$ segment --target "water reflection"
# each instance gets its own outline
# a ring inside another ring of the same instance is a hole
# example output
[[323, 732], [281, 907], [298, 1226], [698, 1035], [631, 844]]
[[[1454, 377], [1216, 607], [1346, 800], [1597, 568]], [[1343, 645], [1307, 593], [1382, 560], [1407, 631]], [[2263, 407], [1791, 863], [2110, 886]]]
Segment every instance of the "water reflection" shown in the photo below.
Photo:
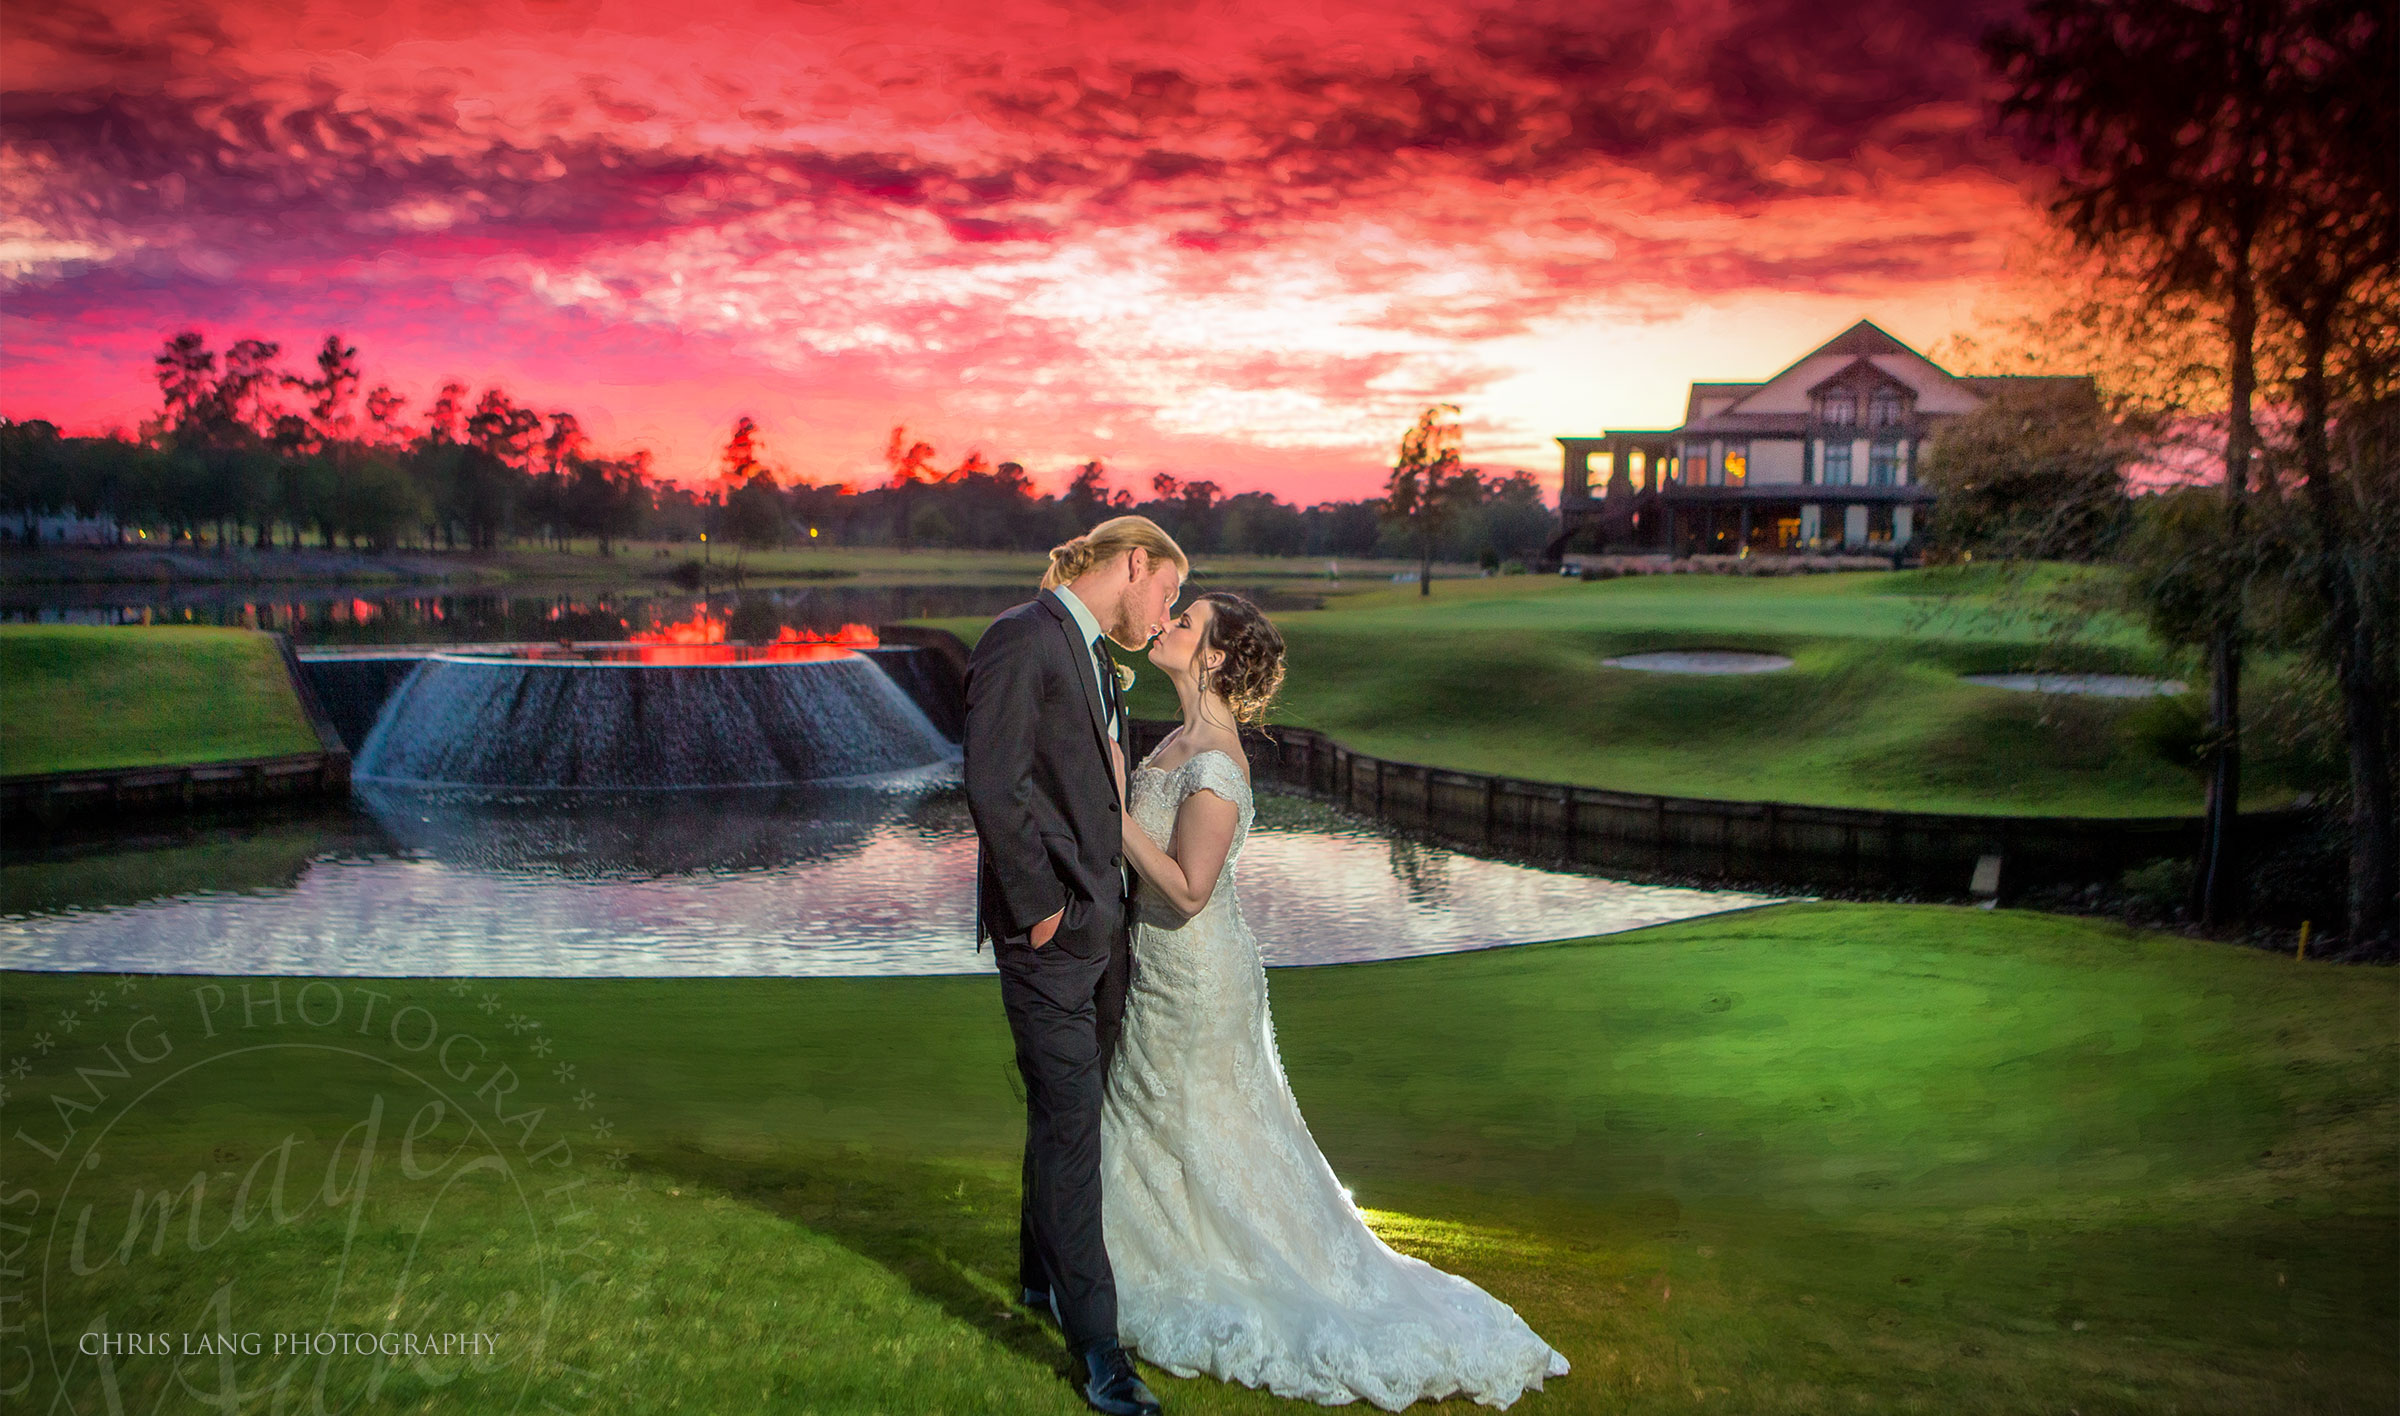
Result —
[[[285, 632], [300, 646], [507, 643], [640, 639], [674, 634], [675, 626], [713, 619], [732, 641], [763, 642], [785, 635], [838, 635], [845, 625], [879, 625], [920, 618], [989, 617], [1032, 597], [1030, 585], [990, 584], [853, 585], [836, 582], [698, 593], [662, 587], [471, 590], [235, 585], [0, 585], [0, 622], [245, 625]], [[1316, 608], [1322, 601], [1309, 584], [1227, 582], [1206, 587], [1238, 590], [1271, 610]]]
[[[380, 793], [370, 814], [347, 813], [312, 824], [314, 847], [294, 879], [294, 827], [242, 837], [10, 857], [0, 876], [0, 968], [347, 975], [802, 976], [986, 973], [992, 961], [971, 946], [974, 831], [953, 775], [868, 792], [645, 794], [633, 810], [620, 801], [478, 800], [424, 793]], [[1240, 899], [1270, 964], [1324, 963], [1407, 956], [1614, 931], [1766, 902], [1765, 895], [1630, 884], [1527, 868], [1388, 837], [1312, 802], [1262, 794], [1259, 820], [1239, 865]], [[141, 900], [141, 879], [161, 887]]]
[[361, 785], [357, 800], [395, 844], [397, 853], [430, 859], [462, 871], [533, 874], [595, 880], [640, 880], [826, 865], [851, 859], [880, 835], [907, 831], [955, 834], [956, 767], [948, 765], [865, 784], [816, 785], [776, 789], [737, 788], [706, 792], [703, 808], [652, 792], [508, 793]]

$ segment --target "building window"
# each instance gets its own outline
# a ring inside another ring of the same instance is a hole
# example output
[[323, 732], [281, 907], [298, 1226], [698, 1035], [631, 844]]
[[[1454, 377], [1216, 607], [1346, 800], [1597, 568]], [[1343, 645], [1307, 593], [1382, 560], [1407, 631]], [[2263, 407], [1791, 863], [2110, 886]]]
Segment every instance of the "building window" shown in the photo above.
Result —
[[1826, 441], [1823, 446], [1823, 484], [1830, 486], [1845, 486], [1850, 484], [1851, 476], [1852, 446], [1848, 441]]
[[1869, 481], [1871, 485], [1888, 486], [1897, 484], [1900, 458], [1898, 440], [1889, 437], [1876, 439], [1870, 447]]
[[1726, 446], [1723, 462], [1725, 485], [1738, 487], [1746, 484], [1748, 442], [1730, 442]]
[[1868, 426], [1875, 428], [1898, 427], [1903, 422], [1905, 414], [1905, 403], [1902, 395], [1897, 389], [1877, 389], [1871, 396], [1868, 411]]
[[1694, 443], [1686, 446], [1683, 458], [1683, 485], [1701, 485], [1709, 483], [1710, 460], [1706, 444]]
[[1845, 393], [1825, 395], [1821, 401], [1819, 418], [1826, 424], [1846, 426], [1855, 424], [1857, 413], [1856, 401], [1852, 395]]
[[1889, 545], [1894, 539], [1894, 508], [1888, 505], [1870, 506], [1867, 510], [1867, 542], [1872, 545]]

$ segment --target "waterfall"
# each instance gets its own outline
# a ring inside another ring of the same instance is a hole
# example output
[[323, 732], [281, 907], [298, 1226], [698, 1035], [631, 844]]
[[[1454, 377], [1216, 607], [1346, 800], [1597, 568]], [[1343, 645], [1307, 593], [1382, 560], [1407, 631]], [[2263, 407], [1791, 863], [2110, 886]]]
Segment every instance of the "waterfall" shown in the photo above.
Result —
[[772, 787], [864, 780], [954, 761], [957, 751], [894, 681], [864, 656], [850, 653], [816, 660], [665, 664], [622, 660], [532, 659], [437, 655], [425, 659], [390, 696], [356, 757], [354, 780], [416, 786], [614, 790], [714, 787]]

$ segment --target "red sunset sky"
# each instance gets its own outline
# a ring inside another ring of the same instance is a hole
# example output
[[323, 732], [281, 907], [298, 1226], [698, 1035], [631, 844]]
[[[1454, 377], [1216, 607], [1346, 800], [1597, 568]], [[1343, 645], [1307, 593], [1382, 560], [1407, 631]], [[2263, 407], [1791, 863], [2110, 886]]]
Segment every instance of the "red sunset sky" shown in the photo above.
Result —
[[156, 405], [148, 358], [175, 329], [278, 339], [296, 369], [330, 330], [359, 345], [368, 383], [391, 382], [419, 413], [444, 376], [579, 415], [604, 449], [653, 448], [665, 476], [700, 477], [737, 414], [760, 419], [772, 460], [813, 481], [874, 479], [893, 423], [935, 443], [946, 466], [971, 448], [1024, 462], [1047, 487], [1096, 455], [1129, 487], [1162, 470], [1307, 502], [1370, 493], [1414, 412], [1437, 398], [1464, 406], [1470, 463], [1557, 475], [1553, 435], [1677, 423], [1690, 380], [1762, 378], [1863, 315], [1922, 348], [1974, 323], [2027, 216], [2024, 179], [1989, 136], [1975, 38], [2008, 0], [1705, 0], [1470, 5], [1383, 0], [1082, 4], [1008, 0], [360, 3], [142, 4], [13, 6], [0, 131], [0, 413], [88, 432], [136, 422]]

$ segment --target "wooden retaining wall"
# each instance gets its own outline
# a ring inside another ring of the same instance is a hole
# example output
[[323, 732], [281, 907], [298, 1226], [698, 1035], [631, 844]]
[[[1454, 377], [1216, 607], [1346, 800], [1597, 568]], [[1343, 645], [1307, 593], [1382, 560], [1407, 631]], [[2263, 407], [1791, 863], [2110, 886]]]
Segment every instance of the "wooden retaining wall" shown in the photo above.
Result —
[[198, 764], [29, 775], [0, 779], [0, 810], [14, 822], [28, 816], [41, 821], [89, 813], [173, 810], [211, 804], [347, 794], [350, 782], [348, 753], [309, 753]]
[[[1382, 825], [1482, 852], [1577, 869], [1623, 870], [1810, 886], [1851, 885], [1965, 896], [1977, 862], [1987, 854], [2001, 857], [2003, 894], [2035, 885], [2116, 881], [2124, 871], [2159, 858], [2194, 856], [2201, 838], [2199, 817], [2090, 818], [1947, 814], [1673, 797], [1546, 783], [1381, 759], [1348, 748], [1314, 729], [1282, 727], [1244, 734], [1254, 780], [1314, 797]], [[2269, 812], [2244, 816], [2244, 831], [2262, 845], [2297, 828], [2300, 812]], [[1136, 721], [1136, 747], [1145, 753], [1176, 726], [1168, 722]]]
[[46, 826], [65, 818], [183, 810], [206, 805], [348, 795], [352, 759], [284, 635], [274, 634], [288, 679], [321, 749], [315, 752], [200, 763], [131, 767], [0, 777], [0, 815], [12, 829], [27, 824]]

